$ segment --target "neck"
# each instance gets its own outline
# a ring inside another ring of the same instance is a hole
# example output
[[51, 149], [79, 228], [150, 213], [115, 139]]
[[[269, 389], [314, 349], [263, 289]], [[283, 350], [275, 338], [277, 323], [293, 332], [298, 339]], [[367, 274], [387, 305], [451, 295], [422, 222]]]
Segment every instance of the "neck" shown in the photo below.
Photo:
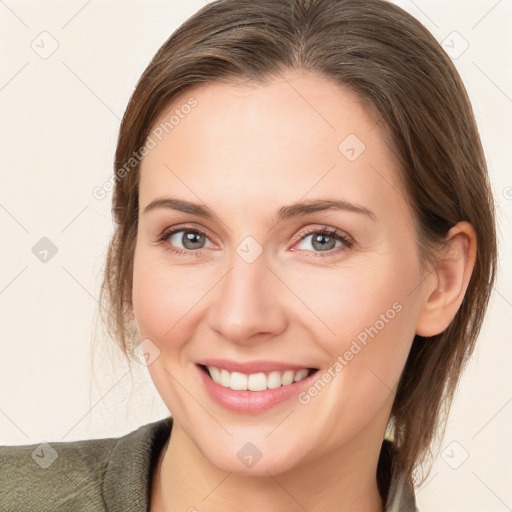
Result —
[[359, 512], [384, 512], [383, 503], [377, 485], [376, 470], [382, 439], [370, 446], [366, 443], [360, 443], [361, 449], [345, 448], [306, 462], [280, 474], [254, 477], [225, 472], [210, 463], [175, 421], [170, 439], [162, 451], [154, 476], [151, 499], [151, 512], [169, 512], [206, 510], [210, 512], [234, 512], [242, 509], [248, 512], [266, 510], [270, 512], [279, 512], [286, 510], [292, 512], [317, 512], [328, 510]]

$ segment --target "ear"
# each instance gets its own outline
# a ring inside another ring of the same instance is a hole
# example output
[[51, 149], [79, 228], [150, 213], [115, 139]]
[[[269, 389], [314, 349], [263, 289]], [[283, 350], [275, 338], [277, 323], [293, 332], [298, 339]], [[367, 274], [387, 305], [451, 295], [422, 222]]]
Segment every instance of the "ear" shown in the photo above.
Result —
[[416, 334], [425, 337], [433, 336], [441, 333], [446, 329], [455, 316], [462, 302], [472, 274], [476, 258], [477, 239], [475, 231], [472, 225], [466, 221], [462, 221], [449, 230], [446, 239], [447, 245], [438, 251], [437, 262], [429, 277], [425, 280], [423, 299], [416, 327]]

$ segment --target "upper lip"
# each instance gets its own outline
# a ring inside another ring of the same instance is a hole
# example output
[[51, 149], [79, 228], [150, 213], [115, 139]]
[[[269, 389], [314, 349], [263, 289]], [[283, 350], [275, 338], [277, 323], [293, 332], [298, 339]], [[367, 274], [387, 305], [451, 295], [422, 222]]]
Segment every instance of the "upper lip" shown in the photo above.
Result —
[[313, 368], [307, 365], [294, 364], [282, 362], [266, 360], [252, 361], [248, 362], [232, 361], [224, 359], [204, 359], [195, 362], [200, 365], [211, 366], [221, 369], [224, 369], [230, 372], [237, 372], [247, 374], [249, 375], [261, 372], [267, 373], [273, 371], [285, 371], [290, 370], [297, 371], [304, 368], [308, 369]]

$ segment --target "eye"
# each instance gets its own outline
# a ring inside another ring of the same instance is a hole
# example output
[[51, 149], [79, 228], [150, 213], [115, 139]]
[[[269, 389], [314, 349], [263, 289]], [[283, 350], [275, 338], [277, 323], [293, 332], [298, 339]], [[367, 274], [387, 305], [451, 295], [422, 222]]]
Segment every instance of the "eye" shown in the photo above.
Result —
[[312, 251], [318, 253], [325, 252], [329, 255], [351, 247], [354, 243], [353, 239], [348, 235], [335, 228], [323, 227], [321, 228], [309, 228], [298, 235], [300, 239], [297, 245], [299, 250]]
[[[324, 227], [311, 227], [300, 232], [297, 236], [299, 240], [291, 250], [295, 251], [297, 246], [298, 250], [311, 253], [315, 256], [324, 256], [323, 253], [328, 256], [350, 248], [354, 244], [354, 240], [347, 234], [335, 228]], [[202, 249], [215, 246], [204, 232], [197, 228], [189, 226], [181, 226], [167, 229], [157, 240], [157, 244], [165, 244], [165, 249], [177, 254], [190, 255], [200, 255]]]
[[204, 232], [198, 229], [190, 227], [182, 227], [173, 228], [166, 230], [157, 242], [162, 244], [166, 241], [166, 249], [179, 254], [199, 253], [201, 249], [209, 247], [205, 242], [210, 242], [210, 246], [214, 246]]

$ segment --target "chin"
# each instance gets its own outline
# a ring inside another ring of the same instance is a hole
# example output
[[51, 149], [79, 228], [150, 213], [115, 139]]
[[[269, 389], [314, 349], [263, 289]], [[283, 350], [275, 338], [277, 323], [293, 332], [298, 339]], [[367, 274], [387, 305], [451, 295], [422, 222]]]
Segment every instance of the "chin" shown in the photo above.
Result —
[[[275, 475], [289, 471], [295, 467], [301, 462], [295, 446], [284, 447], [282, 444], [278, 447], [274, 446], [268, 442], [250, 442], [252, 441], [238, 442], [232, 439], [229, 444], [224, 446], [219, 445], [213, 449], [211, 444], [202, 452], [212, 465], [223, 471], [246, 476], [260, 476], [265, 477], [270, 475]], [[205, 441], [209, 443], [212, 441]]]

